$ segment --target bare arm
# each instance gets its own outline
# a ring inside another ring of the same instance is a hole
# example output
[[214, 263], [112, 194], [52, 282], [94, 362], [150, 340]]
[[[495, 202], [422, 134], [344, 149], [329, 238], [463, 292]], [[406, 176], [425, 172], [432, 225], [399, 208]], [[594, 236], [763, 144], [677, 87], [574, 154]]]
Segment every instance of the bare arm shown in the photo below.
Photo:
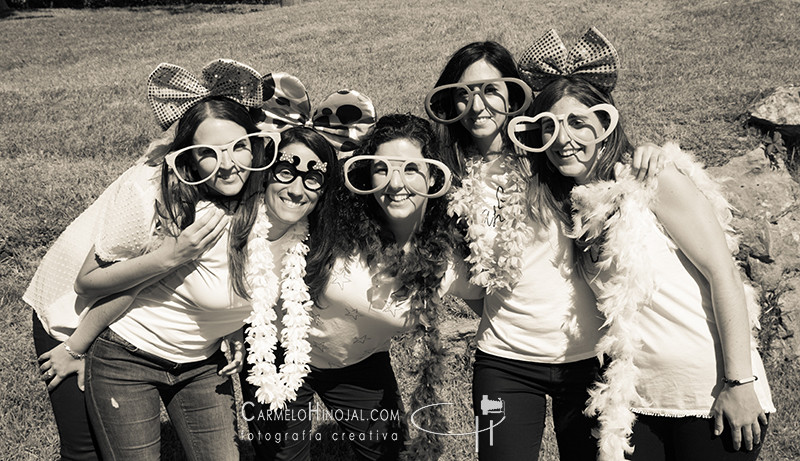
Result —
[[77, 277], [74, 291], [85, 297], [98, 298], [121, 292], [136, 286], [155, 276], [162, 275], [179, 266], [197, 258], [220, 237], [228, 221], [221, 209], [213, 212], [205, 213], [176, 237], [167, 237], [162, 245], [150, 253], [131, 259], [108, 264], [100, 264], [94, 253], [94, 248], [89, 252]]
[[482, 315], [483, 307], [483, 299], [485, 295], [485, 288], [472, 284], [469, 279], [469, 272], [467, 263], [460, 259], [453, 264], [453, 269], [455, 277], [448, 290], [448, 294], [458, 297], [463, 299], [473, 312], [480, 316]]
[[[753, 377], [750, 350], [750, 328], [743, 286], [727, 245], [723, 231], [717, 221], [711, 205], [690, 179], [673, 168], [668, 168], [659, 175], [656, 204], [653, 211], [677, 245], [709, 283], [715, 320], [721, 343], [725, 377], [735, 380]], [[766, 424], [766, 418], [755, 393], [753, 382], [735, 387], [724, 386], [713, 407], [716, 422], [715, 433], [721, 433], [723, 417], [727, 419], [733, 431], [734, 448], [738, 449], [742, 440], [746, 449], [751, 450], [754, 440], [760, 440], [759, 418]]]
[[[40, 370], [43, 374], [43, 379], [48, 380], [48, 390], [52, 390], [64, 379], [73, 373], [78, 373], [78, 386], [83, 390], [84, 360], [78, 357], [86, 353], [90, 345], [102, 331], [127, 311], [141, 287], [136, 287], [122, 293], [103, 299], [87, 312], [74, 332], [66, 341], [39, 356]], [[72, 353], [68, 352], [65, 347], [69, 347]]]

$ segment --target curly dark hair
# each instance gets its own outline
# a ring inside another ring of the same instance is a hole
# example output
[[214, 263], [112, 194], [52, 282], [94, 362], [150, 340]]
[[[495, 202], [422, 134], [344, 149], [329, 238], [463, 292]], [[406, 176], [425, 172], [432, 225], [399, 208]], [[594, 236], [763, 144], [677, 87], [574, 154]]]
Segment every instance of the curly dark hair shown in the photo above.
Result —
[[[404, 251], [386, 224], [386, 217], [373, 195], [357, 195], [349, 191], [341, 181], [329, 190], [321, 209], [322, 215], [318, 226], [311, 233], [306, 278], [312, 298], [316, 300], [323, 294], [329, 282], [333, 265], [337, 259], [363, 256], [371, 268], [379, 269], [382, 275], [399, 279], [402, 288], [392, 295], [410, 300], [410, 315], [416, 326], [410, 339], [419, 347], [415, 347], [416, 366], [414, 375], [416, 384], [410, 405], [417, 408], [440, 401], [435, 391], [443, 384], [442, 355], [443, 351], [437, 326], [443, 310], [439, 289], [460, 238], [454, 227], [454, 220], [447, 216], [447, 196], [429, 199], [422, 224], [411, 237], [409, 251]], [[430, 124], [425, 120], [409, 114], [394, 114], [382, 117], [377, 123], [374, 132], [354, 155], [373, 155], [382, 144], [399, 139], [408, 140], [420, 146], [424, 157], [444, 161], [440, 143]], [[438, 459], [443, 450], [441, 441], [427, 432], [421, 431], [403, 454], [403, 459]], [[446, 432], [445, 418], [435, 406], [424, 423], [435, 432]], [[423, 325], [422, 318], [427, 319], [427, 327]]]
[[[337, 258], [347, 258], [357, 255], [363, 255], [371, 267], [384, 267], [390, 277], [399, 277], [408, 295], [426, 296], [436, 292], [447, 267], [457, 240], [452, 221], [446, 214], [447, 200], [445, 196], [428, 200], [426, 212], [422, 224], [411, 238], [411, 249], [406, 253], [399, 247], [387, 225], [384, 213], [372, 195], [357, 195], [347, 189], [342, 178], [337, 178], [330, 186], [319, 207], [321, 215], [318, 224], [312, 230], [309, 243], [310, 249], [307, 259], [307, 279], [313, 299], [318, 299], [328, 284], [333, 264]], [[393, 114], [382, 117], [377, 123], [373, 132], [354, 155], [373, 155], [382, 144], [398, 139], [407, 139], [420, 146], [424, 157], [443, 161], [439, 140], [428, 121], [409, 114]]]

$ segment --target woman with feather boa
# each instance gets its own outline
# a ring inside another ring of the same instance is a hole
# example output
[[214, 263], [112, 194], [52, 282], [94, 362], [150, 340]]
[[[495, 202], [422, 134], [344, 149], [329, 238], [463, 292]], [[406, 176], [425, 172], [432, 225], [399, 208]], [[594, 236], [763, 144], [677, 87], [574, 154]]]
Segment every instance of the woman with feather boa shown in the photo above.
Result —
[[663, 147], [674, 165], [646, 182], [637, 181], [618, 163], [633, 151], [624, 133], [610, 92], [616, 79], [616, 51], [604, 55], [613, 78], [610, 87], [598, 85], [590, 75], [552, 75], [533, 103], [531, 116], [516, 117], [507, 128], [513, 142], [530, 153], [535, 182], [540, 186], [537, 199], [545, 206], [549, 206], [576, 238], [578, 266], [597, 297], [599, 309], [605, 317], [604, 335], [597, 345], [597, 355], [612, 358], [600, 380], [592, 387], [586, 413], [599, 416], [599, 460], [755, 460], [766, 432], [767, 413], [775, 412], [761, 359], [750, 331], [758, 318], [751, 290], [741, 282], [732, 254], [738, 249], [730, 234], [730, 207], [702, 167], [673, 143]]

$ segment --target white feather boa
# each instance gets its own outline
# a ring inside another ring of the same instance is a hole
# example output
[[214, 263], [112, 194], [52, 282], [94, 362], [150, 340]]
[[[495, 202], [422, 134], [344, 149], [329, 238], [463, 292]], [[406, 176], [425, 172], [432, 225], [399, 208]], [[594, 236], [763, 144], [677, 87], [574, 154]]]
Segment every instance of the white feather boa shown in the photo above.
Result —
[[[602, 181], [573, 188], [571, 195], [573, 209], [573, 231], [571, 237], [589, 242], [601, 242], [599, 258], [595, 264], [597, 270], [611, 274], [598, 297], [598, 309], [605, 315], [607, 332], [595, 348], [598, 358], [608, 355], [612, 359], [601, 379], [592, 386], [585, 413], [590, 416], [597, 415], [599, 422], [599, 461], [624, 460], [624, 455], [633, 451], [630, 441], [635, 415], [630, 409], [643, 403], [636, 390], [638, 371], [633, 361], [642, 339], [636, 326], [636, 313], [651, 302], [653, 293], [657, 290], [656, 261], [651, 261], [646, 250], [644, 235], [653, 226], [661, 227], [651, 210], [655, 197], [657, 180], [640, 181], [625, 172], [615, 181]], [[721, 193], [720, 187], [694, 159], [692, 155], [681, 151], [676, 144], [669, 143], [663, 147], [668, 159], [684, 174], [689, 177], [710, 202], [721, 226], [725, 231], [728, 246], [732, 254], [738, 251], [738, 244], [731, 231], [731, 207]], [[755, 325], [758, 317], [758, 306], [749, 289], [748, 297], [751, 324]]]

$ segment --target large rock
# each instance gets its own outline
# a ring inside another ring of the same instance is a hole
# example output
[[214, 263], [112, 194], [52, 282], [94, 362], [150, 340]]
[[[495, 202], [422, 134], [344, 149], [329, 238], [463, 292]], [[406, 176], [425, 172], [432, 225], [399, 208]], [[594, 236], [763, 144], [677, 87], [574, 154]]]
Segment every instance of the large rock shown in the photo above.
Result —
[[800, 187], [791, 177], [779, 159], [777, 169], [772, 169], [762, 147], [754, 150], [743, 156], [733, 158], [727, 165], [708, 169], [711, 174], [721, 180], [726, 190], [726, 195], [735, 209], [733, 227], [740, 233], [742, 250], [749, 266], [749, 275], [754, 283], [761, 288], [772, 309], [778, 309], [780, 314], [776, 335], [782, 342], [774, 346], [790, 359], [797, 358], [800, 353], [800, 298], [800, 245]]
[[791, 141], [795, 141], [800, 135], [800, 86], [789, 85], [776, 88], [762, 98], [751, 104], [747, 111], [752, 123], [772, 129], [776, 129]]

